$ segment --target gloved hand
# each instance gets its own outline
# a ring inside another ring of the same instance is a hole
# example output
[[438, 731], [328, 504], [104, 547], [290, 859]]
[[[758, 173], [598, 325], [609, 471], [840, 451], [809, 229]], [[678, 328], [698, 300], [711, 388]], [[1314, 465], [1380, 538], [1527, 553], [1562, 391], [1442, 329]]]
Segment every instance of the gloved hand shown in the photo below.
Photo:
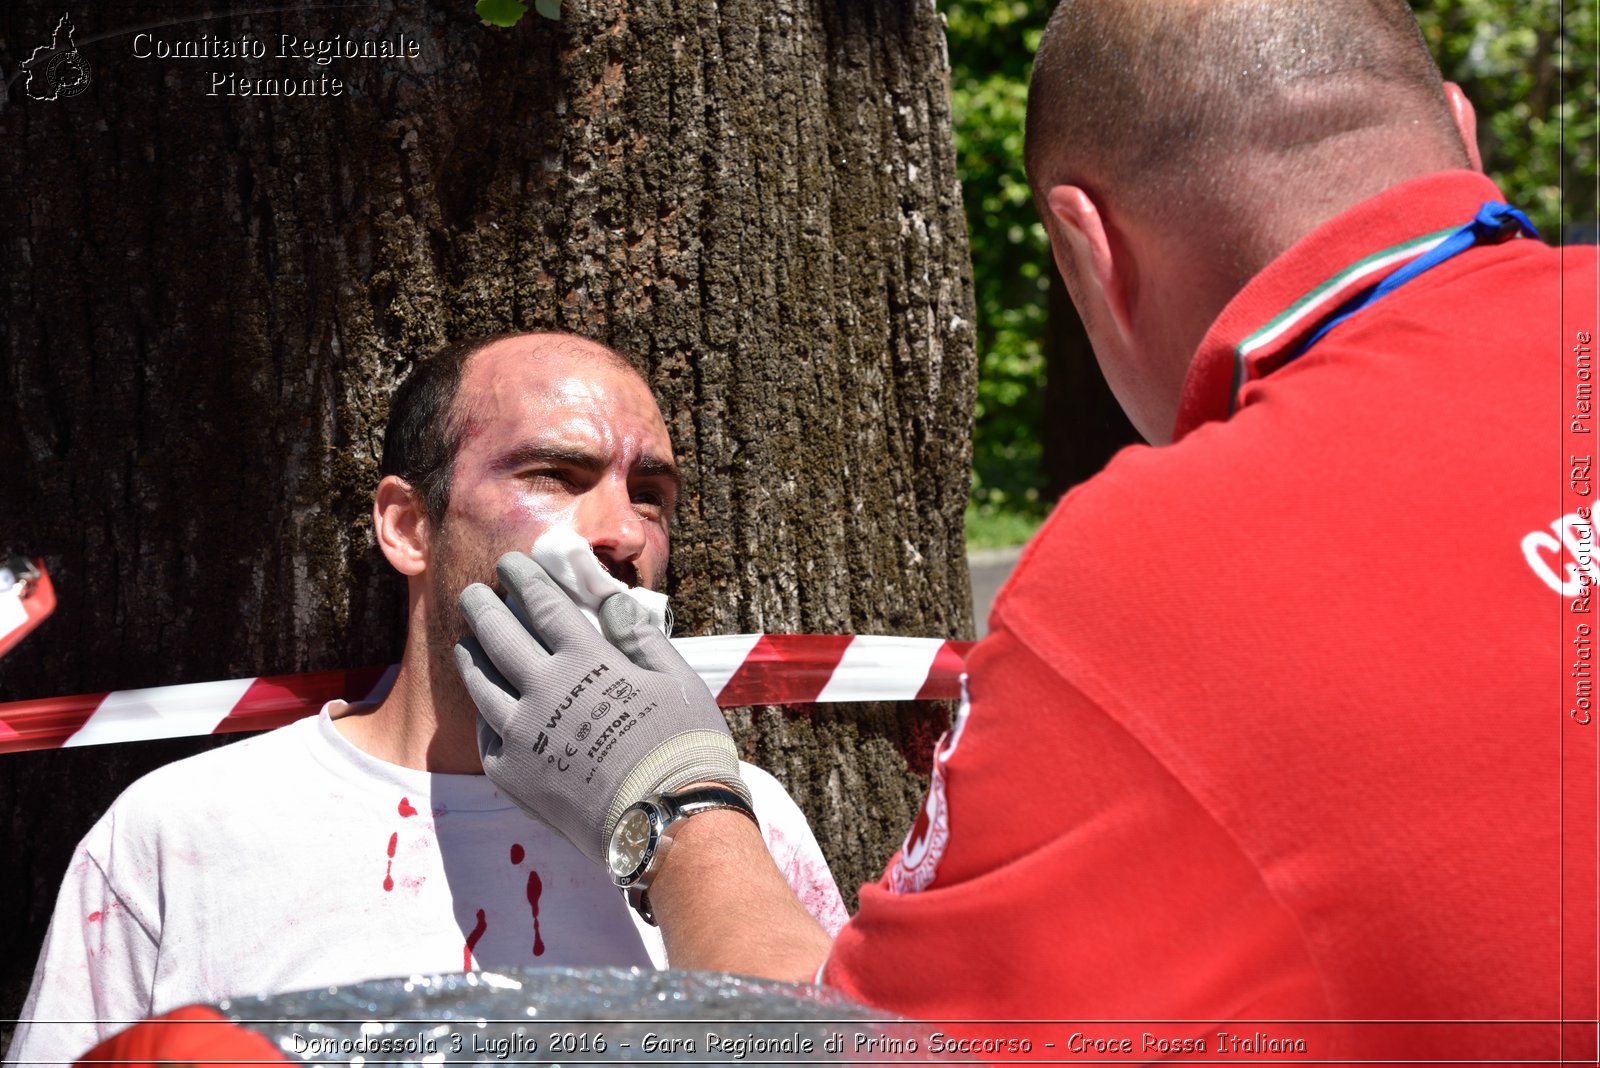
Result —
[[619, 594], [608, 598], [599, 609], [603, 638], [538, 565], [524, 553], [508, 553], [496, 563], [501, 583], [527, 626], [484, 584], [469, 585], [460, 595], [460, 606], [473, 634], [457, 644], [454, 655], [467, 689], [479, 711], [478, 740], [485, 774], [528, 814], [554, 828], [589, 858], [603, 862], [613, 826], [627, 806], [649, 795], [702, 782], [719, 782], [749, 800], [728, 726], [709, 690], [632, 598]]

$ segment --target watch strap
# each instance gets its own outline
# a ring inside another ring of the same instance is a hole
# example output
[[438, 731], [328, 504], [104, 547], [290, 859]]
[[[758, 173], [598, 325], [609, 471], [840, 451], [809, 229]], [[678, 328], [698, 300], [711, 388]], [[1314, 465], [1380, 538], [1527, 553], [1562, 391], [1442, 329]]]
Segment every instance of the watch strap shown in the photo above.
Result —
[[737, 810], [759, 826], [757, 818], [749, 801], [731, 789], [718, 786], [709, 786], [657, 795], [669, 814], [669, 823], [681, 819], [716, 808], [729, 808]]

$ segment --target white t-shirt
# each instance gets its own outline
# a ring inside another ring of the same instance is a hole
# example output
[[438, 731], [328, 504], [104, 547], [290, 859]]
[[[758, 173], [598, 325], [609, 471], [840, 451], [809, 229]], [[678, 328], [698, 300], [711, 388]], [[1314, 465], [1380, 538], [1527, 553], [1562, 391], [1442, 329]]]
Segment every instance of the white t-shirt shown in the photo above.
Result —
[[[337, 731], [328, 712], [158, 769], [127, 788], [78, 846], [63, 883], [8, 1061], [68, 1062], [128, 1022], [188, 1004], [416, 974], [525, 966], [668, 965], [660, 931], [638, 919], [602, 869], [544, 825], [526, 816], [482, 775], [433, 774], [387, 763], [365, 754]], [[799, 897], [831, 935], [847, 918], [836, 886], [806, 819], [783, 788], [768, 774], [746, 763], [742, 767], [769, 850]]]

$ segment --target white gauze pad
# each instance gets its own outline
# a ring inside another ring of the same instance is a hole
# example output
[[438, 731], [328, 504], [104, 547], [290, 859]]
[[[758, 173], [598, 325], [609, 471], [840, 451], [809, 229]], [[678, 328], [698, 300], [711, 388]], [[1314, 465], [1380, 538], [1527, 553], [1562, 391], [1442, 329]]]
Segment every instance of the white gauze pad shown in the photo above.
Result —
[[540, 536], [531, 549], [531, 556], [572, 600], [596, 628], [600, 629], [598, 611], [604, 600], [617, 593], [626, 593], [638, 603], [651, 623], [667, 634], [668, 598], [666, 594], [643, 588], [631, 588], [605, 570], [584, 538], [569, 526], [554, 526]]

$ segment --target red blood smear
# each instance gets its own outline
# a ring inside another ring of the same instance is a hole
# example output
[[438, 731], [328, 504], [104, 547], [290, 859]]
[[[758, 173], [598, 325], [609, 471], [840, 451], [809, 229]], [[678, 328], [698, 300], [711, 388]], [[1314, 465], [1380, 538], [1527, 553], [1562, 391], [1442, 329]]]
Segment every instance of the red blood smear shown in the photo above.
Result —
[[486, 931], [486, 917], [484, 909], [478, 909], [476, 915], [476, 923], [473, 929], [469, 934], [464, 947], [463, 971], [472, 971], [472, 957], [475, 946]]
[[530, 869], [527, 885], [527, 898], [531, 908], [534, 927], [535, 940], [532, 950], [535, 956], [543, 955], [545, 948], [540, 932], [539, 911], [539, 901], [542, 891], [542, 883], [537, 872]]
[[398, 810], [399, 815], [403, 818], [410, 817], [416, 815], [417, 811], [409, 802], [408, 798], [402, 797], [399, 803]]
[[523, 847], [519, 844], [513, 844], [510, 849], [510, 862], [514, 865], [520, 864], [524, 858], [525, 854]]
[[87, 921], [91, 923], [99, 922], [103, 917], [103, 913], [99, 911], [95, 911], [88, 915]]
[[386, 865], [386, 874], [383, 887], [386, 892], [392, 891], [394, 884], [392, 876], [392, 861], [396, 851], [398, 834], [396, 832], [391, 834], [387, 849], [388, 861]]

